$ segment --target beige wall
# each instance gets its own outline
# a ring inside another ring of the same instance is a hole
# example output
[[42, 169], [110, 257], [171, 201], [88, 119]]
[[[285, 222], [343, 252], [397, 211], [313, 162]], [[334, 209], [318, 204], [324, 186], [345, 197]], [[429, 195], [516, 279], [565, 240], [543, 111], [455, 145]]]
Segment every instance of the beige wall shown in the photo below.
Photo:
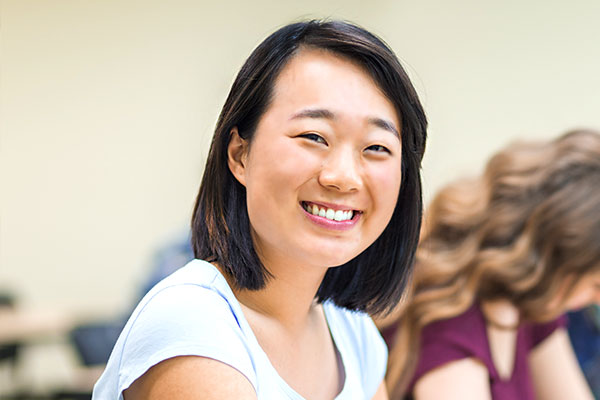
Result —
[[463, 173], [475, 173], [493, 150], [517, 137], [550, 137], [574, 125], [600, 128], [600, 3], [594, 0], [485, 2], [464, 0], [362, 1], [231, 1], [209, 2], [179, 0], [161, 1], [105, 0], [2, 0], [0, 12], [0, 287], [14, 288], [25, 304], [61, 307], [78, 312], [116, 312], [126, 307], [138, 290], [154, 248], [187, 226], [214, 122], [236, 71], [255, 45], [274, 29], [299, 17], [331, 16], [353, 20], [383, 36], [407, 65], [428, 112], [432, 127], [423, 171], [427, 197], [444, 182]]

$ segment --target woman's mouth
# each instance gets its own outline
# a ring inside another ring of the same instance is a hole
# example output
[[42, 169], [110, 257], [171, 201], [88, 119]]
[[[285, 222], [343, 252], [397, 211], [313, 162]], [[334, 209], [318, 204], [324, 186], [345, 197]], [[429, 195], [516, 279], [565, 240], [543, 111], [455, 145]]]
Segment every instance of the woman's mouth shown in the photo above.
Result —
[[351, 221], [357, 218], [361, 213], [360, 211], [351, 209], [346, 209], [340, 208], [334, 209], [321, 204], [321, 205], [309, 202], [303, 201], [301, 203], [302, 208], [308, 213], [314, 216], [317, 216], [332, 221], [340, 222], [344, 222]]

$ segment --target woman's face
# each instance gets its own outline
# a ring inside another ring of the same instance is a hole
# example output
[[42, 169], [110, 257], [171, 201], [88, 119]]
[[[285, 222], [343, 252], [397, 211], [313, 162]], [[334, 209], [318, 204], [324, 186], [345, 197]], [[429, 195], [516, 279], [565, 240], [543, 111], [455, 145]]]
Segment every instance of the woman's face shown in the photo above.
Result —
[[376, 240], [388, 223], [395, 208], [401, 182], [401, 147], [399, 119], [392, 104], [363, 70], [351, 62], [320, 50], [301, 50], [282, 70], [275, 84], [272, 102], [260, 120], [250, 146], [240, 139], [234, 130], [229, 148], [230, 168], [238, 180], [246, 187], [248, 212], [255, 248], [266, 266], [287, 261], [325, 267], [343, 264], [356, 256]]

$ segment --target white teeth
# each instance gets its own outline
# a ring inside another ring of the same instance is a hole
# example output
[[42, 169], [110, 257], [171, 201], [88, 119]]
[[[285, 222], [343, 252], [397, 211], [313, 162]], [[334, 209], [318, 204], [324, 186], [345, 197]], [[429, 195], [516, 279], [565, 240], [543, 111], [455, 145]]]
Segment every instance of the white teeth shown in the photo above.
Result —
[[335, 216], [335, 211], [332, 209], [327, 209], [325, 217], [328, 219], [333, 220]]
[[335, 211], [334, 219], [337, 221], [340, 221], [346, 218], [343, 217], [345, 216], [345, 212], [341, 210], [336, 210], [338, 211]]
[[330, 220], [341, 221], [345, 221], [353, 219], [354, 212], [351, 210], [346, 211], [340, 210], [335, 210], [323, 207], [324, 208], [320, 208], [316, 205], [305, 204], [304, 207], [307, 212], [313, 215], [322, 217], [326, 218]]

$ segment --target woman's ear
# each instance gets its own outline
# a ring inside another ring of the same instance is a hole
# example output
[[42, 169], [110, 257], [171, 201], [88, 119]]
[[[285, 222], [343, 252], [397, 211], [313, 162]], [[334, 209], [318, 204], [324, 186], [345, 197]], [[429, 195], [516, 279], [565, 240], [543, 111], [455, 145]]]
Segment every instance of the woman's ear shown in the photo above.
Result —
[[231, 172], [240, 183], [245, 186], [245, 171], [248, 148], [248, 142], [239, 136], [237, 127], [233, 127], [230, 133], [230, 138], [227, 151], [228, 157], [228, 165]]

